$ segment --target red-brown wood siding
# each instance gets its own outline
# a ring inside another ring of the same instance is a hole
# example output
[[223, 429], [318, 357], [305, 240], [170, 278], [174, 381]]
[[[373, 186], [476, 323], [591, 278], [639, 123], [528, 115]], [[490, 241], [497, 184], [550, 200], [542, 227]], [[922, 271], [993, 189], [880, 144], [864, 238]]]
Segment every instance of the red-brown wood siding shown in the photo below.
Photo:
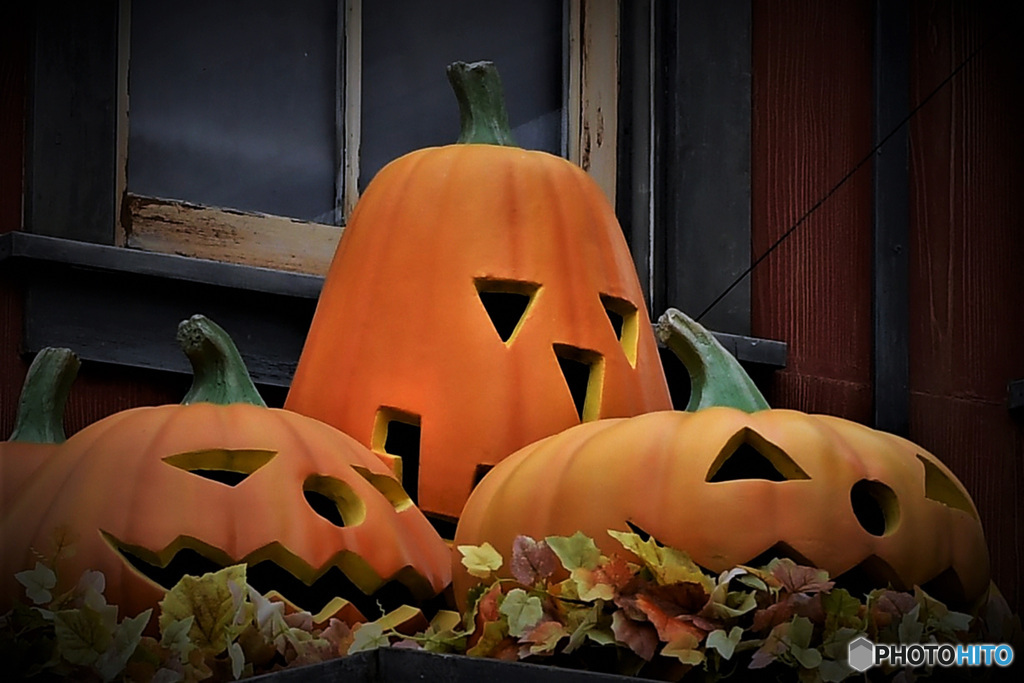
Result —
[[[761, 255], [868, 153], [872, 143], [872, 3], [864, 0], [824, 3], [813, 0], [767, 0], [753, 3], [752, 257]], [[827, 201], [752, 273], [752, 332], [757, 336], [788, 341], [788, 367], [772, 378], [767, 396], [772, 405], [833, 414], [863, 422], [871, 419], [871, 368], [872, 318], [871, 301], [872, 189], [870, 167], [864, 167]]]
[[911, 102], [920, 101], [984, 42], [982, 50], [911, 122], [911, 237], [910, 248], [911, 438], [943, 459], [968, 487], [978, 505], [990, 547], [994, 579], [1018, 611], [1022, 610], [1021, 580], [1024, 563], [1024, 428], [1006, 409], [1008, 381], [1024, 378], [1024, 220], [1024, 198], [1021, 194], [1024, 146], [1018, 127], [1024, 99], [1024, 74], [1018, 54], [1020, 23], [1014, 28], [987, 3], [948, 0], [912, 4]]

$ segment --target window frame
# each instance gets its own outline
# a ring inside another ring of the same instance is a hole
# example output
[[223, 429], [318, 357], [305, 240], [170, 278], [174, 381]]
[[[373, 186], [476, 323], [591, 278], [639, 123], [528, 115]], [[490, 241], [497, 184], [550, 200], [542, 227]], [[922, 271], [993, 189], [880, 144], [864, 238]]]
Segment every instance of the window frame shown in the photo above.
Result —
[[[111, 163], [112, 168], [97, 175], [108, 178], [107, 184], [91, 189], [91, 203], [104, 208], [89, 225], [67, 225], [68, 213], [46, 213], [59, 197], [67, 195], [73, 176], [58, 177], [48, 171], [68, 149], [45, 145], [41, 140], [55, 133], [46, 126], [33, 125], [28, 136], [36, 153], [29, 158], [27, 182], [32, 200], [26, 204], [25, 225], [32, 232], [136, 249], [325, 276], [347, 217], [358, 200], [361, 100], [362, 0], [339, 0], [335, 122], [340, 147], [336, 162], [335, 195], [335, 226], [225, 207], [216, 207], [134, 194], [127, 190], [129, 112], [128, 75], [130, 64], [131, 0], [105, 0], [98, 11], [79, 10], [77, 19], [55, 29], [46, 14], [37, 14], [36, 83], [33, 112], [51, 112], [56, 108], [41, 102], [46, 80], [54, 77], [70, 86], [72, 64], [49, 60], [39, 51], [52, 48], [68, 31], [108, 47], [91, 69], [87, 87], [108, 120], [90, 122], [104, 134], [98, 139], [81, 141], [76, 150], [79, 155]], [[563, 155], [592, 172], [612, 202], [615, 198], [617, 66], [619, 0], [563, 0], [564, 51], [563, 80]], [[110, 69], [116, 69], [114, 93], [109, 92]], [[592, 140], [591, 130], [603, 129], [604, 134]], [[587, 11], [600, 5], [603, 11]], [[114, 55], [108, 48], [113, 39]]]

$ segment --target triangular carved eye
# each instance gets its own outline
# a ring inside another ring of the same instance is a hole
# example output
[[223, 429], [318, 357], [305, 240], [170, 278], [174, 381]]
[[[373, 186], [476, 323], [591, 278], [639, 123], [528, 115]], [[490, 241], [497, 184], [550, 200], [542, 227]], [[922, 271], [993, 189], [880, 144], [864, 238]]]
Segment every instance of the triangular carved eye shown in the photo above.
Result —
[[540, 285], [528, 282], [483, 278], [477, 278], [476, 285], [479, 297], [496, 331], [503, 342], [510, 344], [530, 309]]
[[231, 486], [236, 486], [267, 464], [276, 456], [276, 451], [252, 449], [207, 449], [176, 454], [162, 459], [165, 463], [199, 476]]
[[599, 418], [604, 374], [604, 358], [598, 353], [562, 344], [554, 344], [553, 348], [579, 417], [582, 422]]
[[977, 519], [975, 511], [968, 495], [961, 487], [932, 462], [920, 455], [916, 455], [925, 468], [925, 497], [950, 507], [964, 511], [972, 517]]
[[636, 367], [637, 353], [639, 335], [638, 308], [628, 301], [608, 295], [601, 294], [601, 300], [613, 329], [623, 349], [624, 354], [632, 367]]
[[723, 448], [710, 467], [705, 480], [709, 482], [723, 482], [739, 480], [757, 479], [778, 482], [811, 478], [779, 447], [769, 442], [757, 433], [745, 428], [732, 437]]

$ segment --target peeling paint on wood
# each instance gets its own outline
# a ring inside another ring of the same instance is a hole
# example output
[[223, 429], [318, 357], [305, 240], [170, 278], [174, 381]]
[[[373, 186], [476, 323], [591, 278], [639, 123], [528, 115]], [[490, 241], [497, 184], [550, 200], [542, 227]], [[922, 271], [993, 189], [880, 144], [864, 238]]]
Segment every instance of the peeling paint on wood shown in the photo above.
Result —
[[198, 206], [183, 202], [128, 195], [124, 226], [126, 247], [147, 251], [173, 254], [316, 275], [326, 274], [343, 230], [338, 227], [261, 214]]

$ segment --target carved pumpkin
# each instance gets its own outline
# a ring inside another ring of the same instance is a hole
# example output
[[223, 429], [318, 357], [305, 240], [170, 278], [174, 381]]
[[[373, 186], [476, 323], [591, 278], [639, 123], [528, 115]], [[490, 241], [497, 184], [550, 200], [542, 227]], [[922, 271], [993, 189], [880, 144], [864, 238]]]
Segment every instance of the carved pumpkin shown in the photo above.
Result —
[[[622, 551], [606, 530], [636, 528], [666, 544], [687, 551], [698, 565], [715, 572], [781, 555], [823, 569], [855, 589], [922, 586], [947, 603], [963, 606], [983, 597], [989, 585], [989, 558], [977, 510], [961, 483], [936, 457], [909, 441], [841, 418], [762, 408], [767, 405], [733, 358], [704, 329], [672, 310], [658, 323], [691, 371], [697, 412], [669, 411], [581, 425], [522, 449], [493, 469], [472, 493], [458, 527], [454, 543], [479, 545], [487, 541], [509, 558], [514, 537], [522, 532], [535, 538], [585, 531], [608, 553]], [[454, 589], [461, 601], [472, 579], [456, 561]]]
[[53, 452], [58, 445], [66, 440], [63, 424], [64, 409], [70, 389], [80, 366], [78, 358], [68, 349], [47, 347], [38, 352], [29, 367], [20, 397], [13, 430], [8, 441], [0, 443], [0, 515], [11, 505], [31, 475]]
[[209, 320], [197, 315], [181, 324], [178, 338], [193, 364], [195, 379], [184, 405], [134, 408], [100, 420], [72, 436], [34, 476], [30, 486], [0, 523], [4, 552], [2, 567], [4, 603], [23, 593], [12, 574], [35, 564], [33, 550], [49, 556], [55, 537], [73, 542], [73, 554], [57, 559], [58, 575], [72, 586], [86, 568], [105, 573], [108, 600], [131, 615], [153, 606], [183, 574], [198, 574], [234, 563], [247, 562], [250, 582], [262, 592], [276, 591], [298, 607], [351, 620], [375, 614], [378, 599], [386, 605], [431, 597], [446, 587], [450, 578], [449, 550], [377, 457], [349, 437], [330, 426], [298, 414], [265, 407], [227, 334]]
[[448, 74], [459, 97], [463, 121], [462, 144], [418, 150], [393, 161], [373, 179], [351, 217], [330, 268], [285, 407], [331, 423], [390, 460], [401, 456], [404, 486], [429, 516], [456, 518], [474, 483], [486, 470], [523, 445], [581, 422], [672, 407], [631, 254], [612, 210], [597, 184], [582, 169], [554, 155], [511, 147], [497, 74], [489, 64], [454, 64]]

